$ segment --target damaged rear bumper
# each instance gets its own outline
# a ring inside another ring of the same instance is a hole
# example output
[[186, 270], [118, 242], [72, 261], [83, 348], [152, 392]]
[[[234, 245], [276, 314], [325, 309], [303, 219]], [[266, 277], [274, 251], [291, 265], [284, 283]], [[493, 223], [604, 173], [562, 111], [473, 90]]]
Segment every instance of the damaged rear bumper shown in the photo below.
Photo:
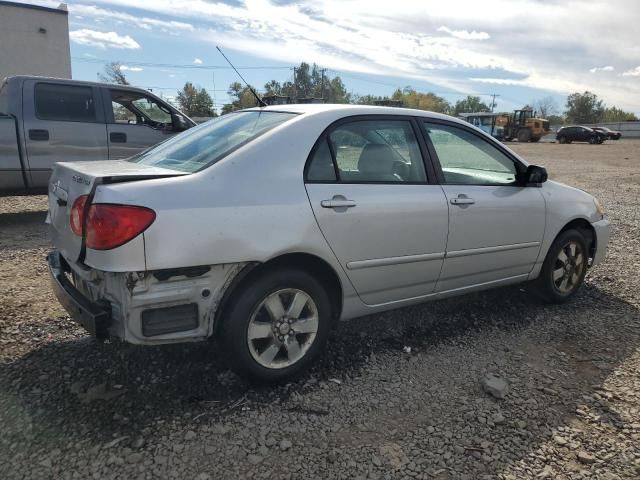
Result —
[[214, 330], [215, 313], [225, 292], [235, 277], [247, 265], [243, 263], [194, 267], [153, 272], [106, 272], [71, 264], [56, 250], [48, 255], [49, 270], [54, 291], [58, 299], [74, 320], [84, 326], [87, 331], [98, 338], [115, 337], [129, 343], [146, 345], [174, 343], [203, 340], [212, 335]]
[[69, 265], [56, 250], [48, 254], [47, 260], [52, 286], [55, 295], [60, 303], [76, 322], [83, 326], [90, 334], [98, 338], [106, 338], [108, 335], [108, 328], [111, 322], [111, 313], [109, 305], [105, 303], [100, 304], [91, 301], [84, 296], [73, 284], [67, 276], [71, 271]]

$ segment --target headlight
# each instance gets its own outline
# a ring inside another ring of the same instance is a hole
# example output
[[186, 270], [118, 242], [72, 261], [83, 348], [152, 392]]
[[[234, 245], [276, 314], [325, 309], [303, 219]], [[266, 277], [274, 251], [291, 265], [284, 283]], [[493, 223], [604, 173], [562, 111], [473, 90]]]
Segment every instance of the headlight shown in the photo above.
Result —
[[598, 213], [602, 218], [605, 216], [605, 212], [602, 206], [598, 200], [597, 198], [593, 197], [593, 199], [596, 210]]

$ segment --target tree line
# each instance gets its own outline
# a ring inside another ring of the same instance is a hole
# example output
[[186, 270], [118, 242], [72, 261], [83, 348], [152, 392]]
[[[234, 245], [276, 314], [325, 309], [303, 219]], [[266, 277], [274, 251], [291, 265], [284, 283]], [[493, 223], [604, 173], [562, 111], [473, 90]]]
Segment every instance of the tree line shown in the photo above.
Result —
[[[282, 82], [271, 80], [265, 84], [263, 97], [281, 97], [290, 102], [311, 101], [318, 98], [327, 103], [345, 103], [365, 105], [386, 104], [398, 104], [404, 107], [425, 110], [457, 116], [461, 113], [486, 112], [493, 111], [494, 104], [487, 104], [478, 96], [469, 95], [453, 103], [431, 92], [420, 92], [410, 86], [396, 89], [391, 96], [360, 95], [348, 92], [340, 76], [329, 76], [325, 69], [303, 62], [295, 68], [292, 80]], [[586, 91], [568, 94], [564, 111], [560, 109], [554, 98], [549, 96], [535, 100], [522, 108], [534, 108], [539, 117], [549, 119], [551, 124], [582, 124], [639, 120], [634, 114], [613, 106], [609, 107], [594, 93]], [[214, 117], [218, 115], [211, 97], [205, 89], [187, 81], [176, 97], [179, 108], [186, 114], [193, 117]], [[219, 110], [222, 115], [238, 110], [256, 106], [256, 100], [249, 87], [233, 81], [226, 92], [232, 100]], [[104, 73], [99, 75], [100, 81], [130, 85], [118, 62], [105, 65]]]

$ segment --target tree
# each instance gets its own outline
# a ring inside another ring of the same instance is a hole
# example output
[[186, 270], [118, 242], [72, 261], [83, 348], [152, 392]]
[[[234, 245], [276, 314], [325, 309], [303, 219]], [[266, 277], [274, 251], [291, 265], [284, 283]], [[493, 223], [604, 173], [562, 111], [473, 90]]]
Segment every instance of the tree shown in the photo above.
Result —
[[490, 112], [490, 107], [486, 104], [478, 96], [474, 96], [468, 95], [465, 99], [457, 101], [453, 109], [453, 115], [456, 116], [462, 113]]
[[566, 114], [567, 118], [570, 123], [582, 124], [597, 123], [601, 120], [605, 111], [605, 107], [603, 101], [599, 99], [596, 95], [586, 90], [584, 93], [574, 93], [568, 96], [566, 105], [567, 109]]
[[404, 107], [437, 112], [442, 113], [448, 113], [451, 109], [451, 105], [445, 99], [430, 92], [425, 93], [419, 92], [407, 85], [404, 89], [398, 89], [392, 94], [391, 99], [392, 100], [400, 101]]
[[265, 95], [281, 95], [282, 86], [281, 85], [278, 81], [274, 80], [271, 80], [265, 84], [264, 87], [265, 91]]
[[104, 68], [104, 73], [99, 73], [98, 76], [99, 80], [106, 83], [112, 83], [122, 85], [131, 85], [122, 71], [122, 65], [118, 62], [111, 62], [106, 64]]
[[229, 87], [227, 92], [230, 97], [233, 98], [232, 102], [223, 106], [222, 111], [222, 115], [241, 109], [253, 107], [257, 105], [257, 100], [251, 91], [248, 86], [244, 86], [239, 82], [233, 82]]
[[533, 109], [537, 111], [540, 118], [548, 119], [550, 117], [558, 114], [559, 112], [558, 104], [552, 96], [548, 96], [532, 101]]
[[187, 115], [197, 117], [211, 117], [216, 116], [213, 106], [213, 101], [207, 91], [203, 88], [198, 89], [190, 82], [186, 82], [182, 90], [178, 92], [177, 100], [180, 107]]
[[602, 118], [601, 122], [614, 122], [635, 121], [639, 120], [634, 113], [627, 112], [614, 106], [605, 109]]

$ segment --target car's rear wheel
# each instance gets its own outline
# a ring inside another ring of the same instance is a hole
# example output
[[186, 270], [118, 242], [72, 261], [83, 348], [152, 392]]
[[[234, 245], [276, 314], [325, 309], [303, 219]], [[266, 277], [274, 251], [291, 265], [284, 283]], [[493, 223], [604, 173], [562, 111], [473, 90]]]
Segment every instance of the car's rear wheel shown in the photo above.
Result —
[[331, 305], [325, 289], [313, 276], [301, 270], [283, 268], [261, 274], [241, 286], [242, 290], [232, 296], [225, 310], [219, 338], [219, 343], [232, 370], [246, 378], [263, 382], [279, 382], [292, 379], [308, 367], [321, 352], [326, 342], [331, 324]]
[[562, 136], [558, 138], [559, 143], [562, 144], [566, 144], [567, 142], [567, 140], [565, 136]]
[[588, 258], [588, 251], [587, 242], [583, 234], [579, 230], [572, 229], [561, 233], [552, 245], [546, 257], [539, 277], [534, 283], [536, 293], [545, 301], [551, 303], [561, 303], [566, 301], [576, 294], [583, 282], [587, 271]]

